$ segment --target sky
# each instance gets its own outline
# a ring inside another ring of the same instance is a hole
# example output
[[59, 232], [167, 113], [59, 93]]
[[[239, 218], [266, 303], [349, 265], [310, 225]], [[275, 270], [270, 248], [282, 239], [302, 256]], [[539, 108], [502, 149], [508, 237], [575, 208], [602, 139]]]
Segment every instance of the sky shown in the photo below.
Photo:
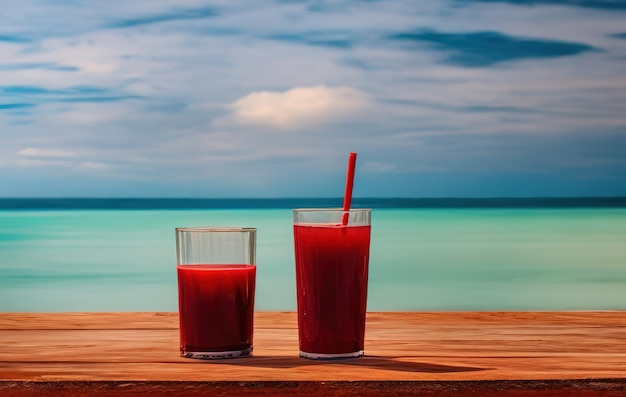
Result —
[[354, 195], [364, 197], [456, 197], [625, 196], [626, 188], [626, 2], [619, 0], [446, 0], [436, 1], [142, 0], [125, 1], [29, 0], [3, 2], [0, 14], [0, 197], [340, 197], [343, 193], [349, 151], [358, 153]]

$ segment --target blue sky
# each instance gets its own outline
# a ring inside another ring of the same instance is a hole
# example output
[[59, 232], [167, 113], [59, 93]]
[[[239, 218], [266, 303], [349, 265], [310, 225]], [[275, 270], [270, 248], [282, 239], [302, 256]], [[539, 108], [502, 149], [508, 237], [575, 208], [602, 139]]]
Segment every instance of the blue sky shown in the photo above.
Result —
[[222, 197], [341, 196], [349, 151], [358, 152], [355, 196], [449, 197], [626, 195], [626, 2], [613, 0], [274, 1], [178, 1], [148, 0], [96, 2], [39, 0], [8, 3], [0, 15], [0, 197]]

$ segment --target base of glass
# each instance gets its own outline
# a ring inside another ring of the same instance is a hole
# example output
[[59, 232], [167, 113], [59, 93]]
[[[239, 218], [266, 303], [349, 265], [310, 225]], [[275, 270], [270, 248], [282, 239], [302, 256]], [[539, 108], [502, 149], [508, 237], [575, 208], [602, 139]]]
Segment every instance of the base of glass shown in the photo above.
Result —
[[199, 352], [181, 351], [181, 357], [199, 359], [210, 360], [227, 359], [232, 358], [247, 357], [251, 355], [253, 348], [252, 347], [243, 350], [229, 351], [205, 352]]
[[314, 360], [335, 360], [355, 358], [364, 357], [364, 350], [359, 350], [359, 351], [347, 353], [329, 354], [315, 353], [311, 353], [302, 351], [298, 352], [300, 357]]

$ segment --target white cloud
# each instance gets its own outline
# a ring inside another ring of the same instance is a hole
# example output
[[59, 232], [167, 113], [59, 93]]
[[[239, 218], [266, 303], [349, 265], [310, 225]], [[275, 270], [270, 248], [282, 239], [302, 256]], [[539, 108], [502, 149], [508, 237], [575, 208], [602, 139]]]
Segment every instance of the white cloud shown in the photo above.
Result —
[[110, 167], [109, 166], [103, 163], [93, 162], [88, 161], [81, 163], [78, 167], [79, 169], [90, 170], [100, 170], [107, 169]]
[[368, 95], [351, 87], [330, 87], [322, 85], [305, 87], [295, 87], [283, 92], [276, 92], [264, 91], [251, 93], [236, 101], [231, 106], [233, 110], [227, 121], [243, 124], [275, 127], [281, 129], [290, 129], [338, 120], [347, 119], [354, 116], [367, 107], [369, 103]]
[[26, 148], [19, 151], [18, 154], [25, 157], [33, 157], [56, 158], [70, 158], [75, 157], [75, 154], [69, 151], [64, 150], [39, 148]]

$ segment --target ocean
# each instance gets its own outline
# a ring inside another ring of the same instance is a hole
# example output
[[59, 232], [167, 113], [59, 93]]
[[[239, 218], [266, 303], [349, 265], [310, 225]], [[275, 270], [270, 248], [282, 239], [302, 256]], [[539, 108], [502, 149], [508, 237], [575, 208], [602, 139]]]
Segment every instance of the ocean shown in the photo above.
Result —
[[[373, 208], [368, 307], [369, 311], [536, 310], [626, 310], [626, 198], [441, 199], [382, 199], [354, 198], [354, 207]], [[117, 311], [177, 311], [174, 227], [187, 226], [245, 226], [258, 228], [256, 310], [291, 311], [296, 309], [292, 219], [291, 208], [341, 206], [341, 198], [318, 199], [0, 199], [0, 312]]]

